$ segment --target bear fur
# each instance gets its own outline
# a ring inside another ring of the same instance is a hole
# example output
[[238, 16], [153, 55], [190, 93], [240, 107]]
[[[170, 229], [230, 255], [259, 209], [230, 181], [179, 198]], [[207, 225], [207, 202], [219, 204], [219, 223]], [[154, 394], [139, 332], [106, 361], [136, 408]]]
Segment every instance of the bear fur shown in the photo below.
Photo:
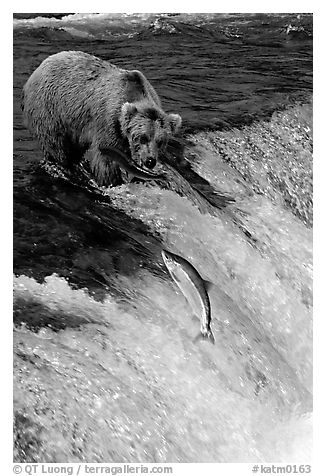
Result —
[[117, 162], [102, 152], [112, 147], [124, 153], [128, 159], [139, 167], [151, 169], [155, 167], [159, 156], [164, 150], [170, 137], [178, 131], [181, 125], [181, 117], [177, 114], [168, 114], [163, 111], [159, 97], [153, 87], [140, 71], [121, 69], [108, 62], [83, 52], [75, 51], [64, 51], [46, 58], [29, 78], [23, 89], [23, 115], [25, 124], [40, 143], [46, 160], [70, 167], [75, 164], [87, 159], [98, 185], [116, 185], [122, 183], [121, 171]]

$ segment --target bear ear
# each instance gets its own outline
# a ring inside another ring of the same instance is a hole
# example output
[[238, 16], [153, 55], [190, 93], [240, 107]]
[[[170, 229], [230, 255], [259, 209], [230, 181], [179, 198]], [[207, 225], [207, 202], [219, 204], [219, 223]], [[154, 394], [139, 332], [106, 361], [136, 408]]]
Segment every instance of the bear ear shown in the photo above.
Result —
[[131, 119], [137, 112], [137, 108], [134, 104], [127, 102], [125, 103], [124, 103], [121, 109], [120, 122], [121, 128], [123, 133], [126, 135], [127, 131], [127, 128]]
[[136, 114], [137, 110], [137, 108], [134, 104], [127, 102], [125, 103], [124, 103], [121, 109], [121, 113], [123, 117], [127, 120], [130, 120], [132, 116]]
[[178, 132], [181, 126], [182, 122], [182, 118], [177, 114], [169, 114], [168, 116], [168, 120], [170, 124], [173, 135], [174, 134]]

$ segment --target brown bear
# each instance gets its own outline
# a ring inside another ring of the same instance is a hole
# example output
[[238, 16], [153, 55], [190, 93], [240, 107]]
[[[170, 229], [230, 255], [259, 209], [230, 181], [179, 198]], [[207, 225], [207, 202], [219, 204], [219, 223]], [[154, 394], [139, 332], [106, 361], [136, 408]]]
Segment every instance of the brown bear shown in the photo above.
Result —
[[46, 160], [67, 166], [87, 160], [98, 184], [103, 185], [116, 185], [122, 183], [121, 166], [125, 169], [142, 171], [143, 178], [156, 176], [148, 170], [153, 169], [157, 163], [159, 154], [163, 152], [170, 137], [178, 131], [181, 125], [181, 117], [177, 114], [168, 114], [163, 111], [159, 97], [153, 87], [140, 71], [121, 69], [108, 62], [83, 52], [75, 51], [64, 51], [46, 58], [29, 78], [24, 87], [22, 108], [25, 124], [40, 143]]

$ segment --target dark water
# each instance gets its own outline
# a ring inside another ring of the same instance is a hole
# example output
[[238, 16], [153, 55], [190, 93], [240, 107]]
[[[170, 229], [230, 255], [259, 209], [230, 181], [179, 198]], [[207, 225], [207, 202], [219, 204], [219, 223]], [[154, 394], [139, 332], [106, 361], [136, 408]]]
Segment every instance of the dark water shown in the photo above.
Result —
[[[15, 460], [22, 461], [68, 462], [72, 461], [215, 462], [309, 460], [312, 369], [311, 340], [312, 292], [312, 15], [167, 15], [89, 15], [14, 20], [14, 190]], [[165, 166], [171, 180], [167, 183], [135, 183], [104, 190], [76, 177], [71, 179], [39, 166], [42, 157], [38, 146], [21, 123], [20, 98], [23, 83], [47, 55], [66, 49], [86, 51], [126, 68], [140, 68], [158, 91], [166, 111], [181, 113], [184, 123], [182, 134], [170, 149]], [[189, 259], [205, 278], [215, 283], [211, 296], [216, 346], [191, 342], [199, 328], [182, 296], [178, 294], [164, 268], [159, 252], [163, 246]], [[286, 35], [289, 23], [295, 28]]]

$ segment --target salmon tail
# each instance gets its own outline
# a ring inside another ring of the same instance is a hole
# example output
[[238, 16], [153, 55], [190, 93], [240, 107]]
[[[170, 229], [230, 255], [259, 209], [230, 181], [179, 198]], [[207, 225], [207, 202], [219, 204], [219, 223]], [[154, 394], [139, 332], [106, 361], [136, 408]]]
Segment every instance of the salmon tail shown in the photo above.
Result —
[[209, 331], [208, 338], [210, 342], [214, 345], [215, 345], [215, 337], [212, 331]]
[[205, 329], [207, 330], [201, 330], [201, 332], [197, 335], [193, 341], [195, 343], [199, 341], [200, 340], [207, 340], [213, 344], [215, 344], [215, 338], [213, 332], [209, 329]]

